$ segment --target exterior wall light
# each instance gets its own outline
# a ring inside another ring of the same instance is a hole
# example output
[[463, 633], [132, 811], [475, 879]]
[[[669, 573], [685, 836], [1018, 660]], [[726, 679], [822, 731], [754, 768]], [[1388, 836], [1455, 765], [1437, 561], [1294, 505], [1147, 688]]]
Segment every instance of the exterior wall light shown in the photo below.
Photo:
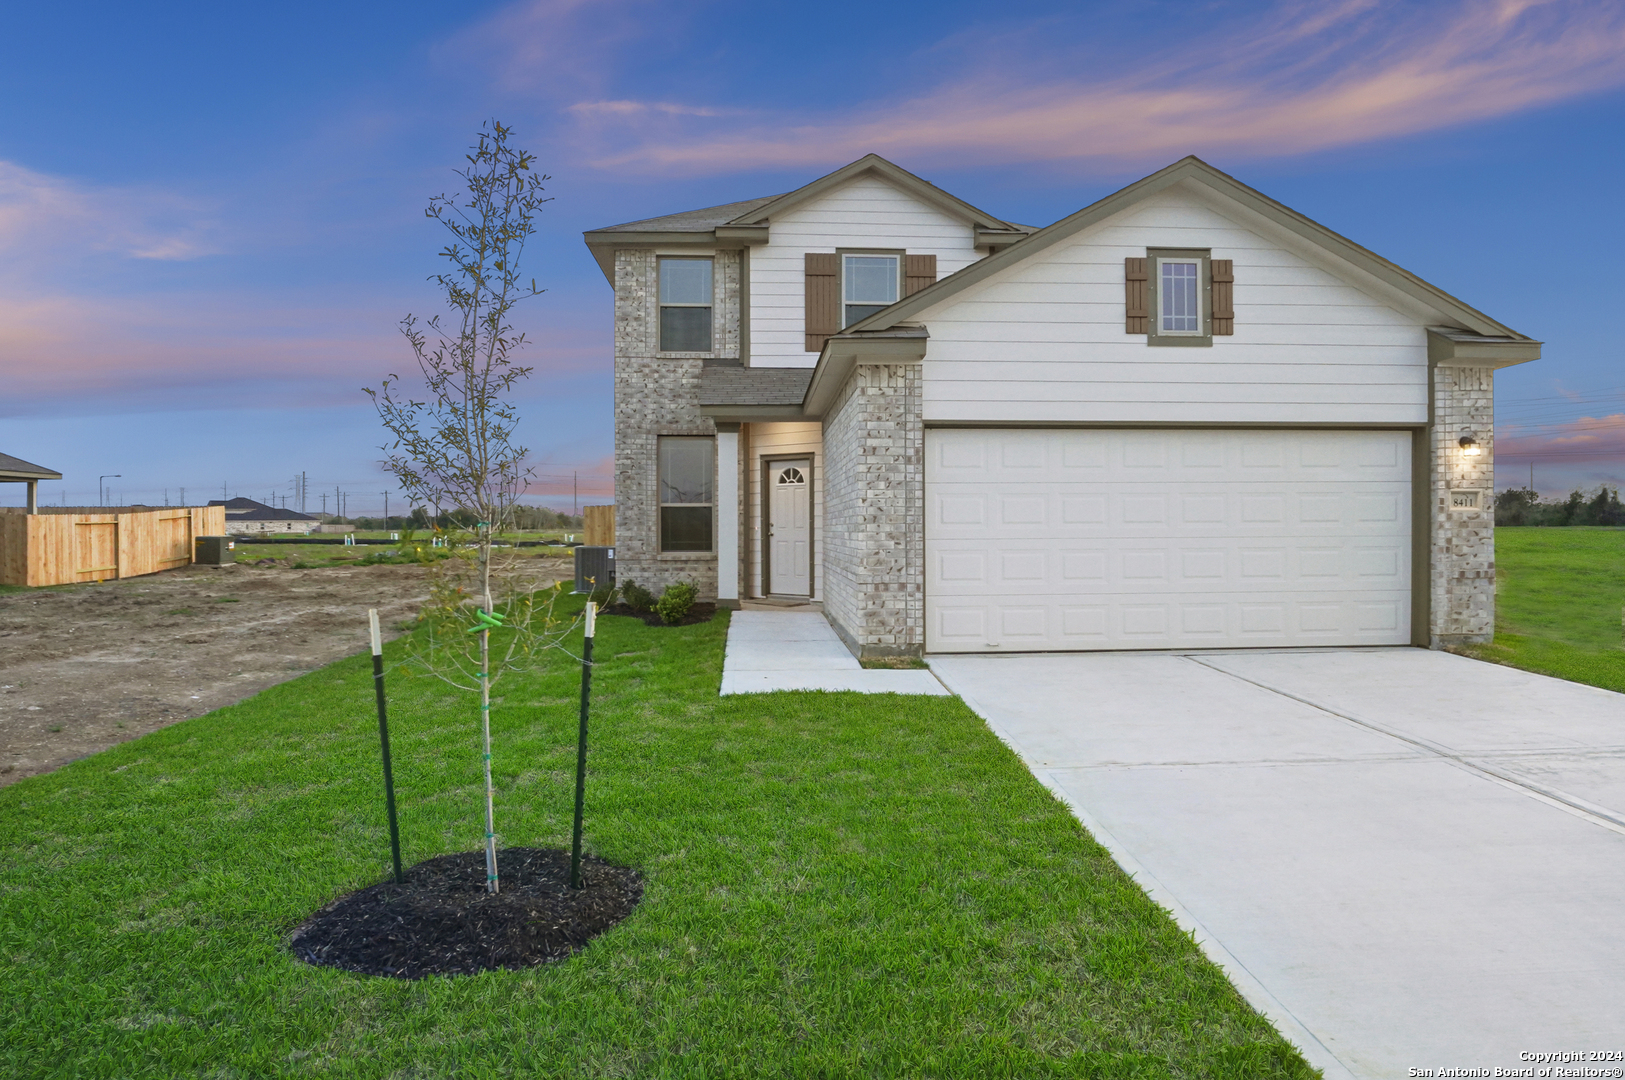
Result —
[[1482, 452], [1482, 448], [1471, 433], [1465, 433], [1458, 439], [1458, 445], [1465, 456], [1479, 456]]

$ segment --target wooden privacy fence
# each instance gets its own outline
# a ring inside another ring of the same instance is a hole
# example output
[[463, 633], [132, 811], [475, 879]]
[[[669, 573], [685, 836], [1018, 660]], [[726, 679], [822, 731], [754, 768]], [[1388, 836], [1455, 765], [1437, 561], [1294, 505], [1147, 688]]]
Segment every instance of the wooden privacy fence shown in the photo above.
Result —
[[191, 564], [195, 536], [225, 535], [225, 507], [133, 508], [42, 507], [31, 515], [21, 508], [0, 508], [0, 584], [42, 586], [140, 576]]
[[613, 546], [615, 542], [615, 507], [611, 505], [582, 506], [584, 534], [583, 539], [586, 546]]

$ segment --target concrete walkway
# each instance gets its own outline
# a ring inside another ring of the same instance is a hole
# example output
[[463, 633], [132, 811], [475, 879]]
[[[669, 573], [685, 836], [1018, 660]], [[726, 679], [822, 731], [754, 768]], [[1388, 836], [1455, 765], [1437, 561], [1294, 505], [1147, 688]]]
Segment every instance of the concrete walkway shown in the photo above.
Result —
[[929, 657], [933, 670], [983, 716], [1138, 881], [1190, 931], [1248, 998], [1329, 1077], [1400, 1077], [1414, 1069], [1524, 1067], [1525, 1051], [1625, 1049], [1625, 696], [1437, 652], [1409, 648], [1325, 651]]
[[731, 615], [720, 694], [757, 693], [790, 690], [817, 690], [940, 695], [949, 693], [929, 670], [869, 670], [862, 667], [819, 612], [770, 610], [741, 610]]

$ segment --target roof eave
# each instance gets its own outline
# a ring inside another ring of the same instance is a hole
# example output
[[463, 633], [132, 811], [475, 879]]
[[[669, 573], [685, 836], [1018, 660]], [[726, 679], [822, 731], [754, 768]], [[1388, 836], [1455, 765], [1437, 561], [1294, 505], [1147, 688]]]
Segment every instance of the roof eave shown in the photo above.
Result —
[[829, 337], [821, 352], [802, 403], [802, 408], [807, 418], [822, 418], [859, 362], [884, 363], [918, 363], [924, 359], [930, 334], [925, 327], [911, 326], [894, 328], [876, 333], [861, 333], [851, 330]]

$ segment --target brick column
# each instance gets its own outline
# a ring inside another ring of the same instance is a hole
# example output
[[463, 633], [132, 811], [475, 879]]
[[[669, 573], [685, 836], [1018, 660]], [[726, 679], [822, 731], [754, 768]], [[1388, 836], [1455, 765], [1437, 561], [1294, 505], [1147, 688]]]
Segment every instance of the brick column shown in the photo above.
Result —
[[[1439, 364], [1432, 371], [1432, 422], [1430, 514], [1430, 568], [1416, 568], [1416, 572], [1430, 571], [1430, 646], [1436, 647], [1492, 641], [1494, 631], [1493, 402], [1493, 368]], [[1469, 456], [1458, 444], [1463, 434], [1476, 438], [1481, 453]], [[1476, 507], [1460, 505], [1476, 499]]]
[[923, 426], [921, 408], [921, 369], [918, 363], [858, 364], [825, 420], [825, 611], [840, 636], [860, 656], [920, 655], [924, 642]]

